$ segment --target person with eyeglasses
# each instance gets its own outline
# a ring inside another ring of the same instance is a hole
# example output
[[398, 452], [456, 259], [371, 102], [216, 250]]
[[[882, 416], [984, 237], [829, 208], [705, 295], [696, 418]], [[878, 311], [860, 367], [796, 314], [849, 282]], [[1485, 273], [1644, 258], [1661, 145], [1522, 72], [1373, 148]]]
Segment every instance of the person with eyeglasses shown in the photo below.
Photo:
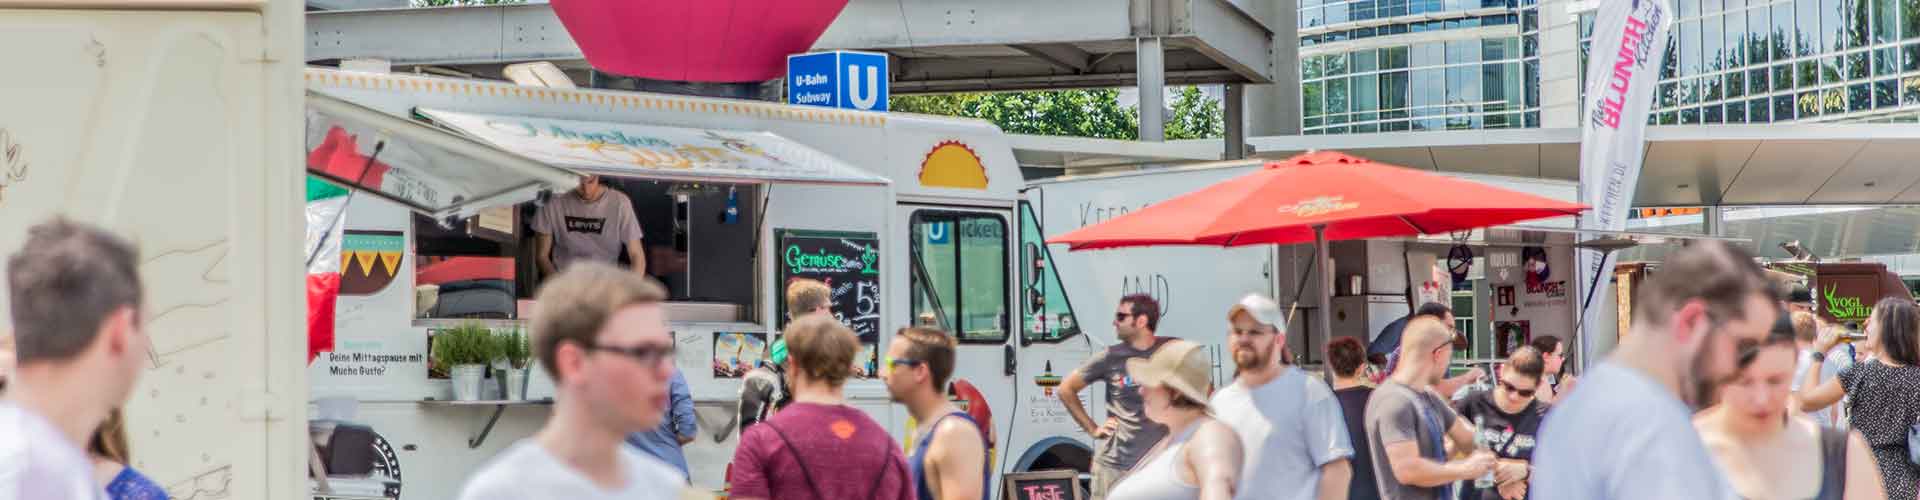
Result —
[[1545, 417], [1547, 406], [1534, 398], [1542, 385], [1543, 359], [1539, 351], [1529, 346], [1521, 346], [1510, 353], [1504, 366], [1498, 370], [1497, 382], [1492, 389], [1476, 390], [1454, 403], [1455, 409], [1467, 422], [1478, 422], [1475, 427], [1496, 457], [1495, 474], [1496, 487], [1482, 489], [1471, 483], [1464, 484], [1459, 496], [1460, 500], [1512, 500], [1530, 498], [1525, 486], [1533, 451], [1536, 446], [1539, 426]]
[[787, 341], [793, 402], [787, 408], [743, 433], [733, 456], [729, 480], [731, 500], [912, 500], [914, 491], [901, 446], [864, 411], [849, 405], [843, 388], [852, 374], [852, 361], [861, 346], [855, 333], [831, 317], [812, 316], [797, 319], [788, 325], [783, 335]]
[[669, 406], [674, 347], [667, 325], [665, 289], [648, 278], [600, 263], [583, 263], [565, 269], [540, 287], [530, 327], [534, 352], [556, 387], [552, 415], [534, 436], [516, 442], [477, 471], [464, 487], [460, 500], [552, 499], [557, 500], [660, 500], [680, 498], [686, 482], [679, 470], [622, 442], [626, 435], [659, 427]]
[[946, 396], [948, 381], [954, 369], [956, 342], [953, 337], [940, 330], [926, 327], [901, 328], [891, 340], [882, 376], [892, 401], [905, 406], [919, 427], [915, 432], [908, 460], [916, 500], [978, 500], [992, 497], [988, 484], [992, 481], [987, 468], [988, 450], [985, 423], [976, 420], [967, 412], [959, 410]]
[[1733, 492], [1692, 426], [1692, 417], [1714, 388], [1736, 371], [1735, 344], [1740, 339], [1759, 340], [1772, 328], [1778, 306], [1769, 282], [1750, 251], [1720, 242], [1698, 242], [1668, 256], [1658, 274], [1636, 288], [1632, 322], [1609, 357], [1586, 373], [1578, 388], [1556, 401], [1541, 429], [1528, 490], [1537, 498], [1559, 500], [1633, 499], [1657, 498], [1713, 500], [1732, 498]]
[[[1167, 435], [1167, 426], [1145, 418], [1140, 385], [1127, 372], [1126, 365], [1129, 360], [1148, 358], [1174, 338], [1156, 336], [1161, 307], [1156, 299], [1144, 294], [1133, 294], [1120, 298], [1113, 325], [1119, 342], [1098, 353], [1085, 364], [1068, 374], [1056, 392], [1063, 405], [1082, 430], [1095, 439], [1096, 449], [1092, 465], [1091, 499], [1104, 499], [1109, 488], [1134, 467], [1143, 455]], [[1107, 421], [1097, 426], [1078, 396], [1079, 392], [1094, 382], [1105, 382]]]

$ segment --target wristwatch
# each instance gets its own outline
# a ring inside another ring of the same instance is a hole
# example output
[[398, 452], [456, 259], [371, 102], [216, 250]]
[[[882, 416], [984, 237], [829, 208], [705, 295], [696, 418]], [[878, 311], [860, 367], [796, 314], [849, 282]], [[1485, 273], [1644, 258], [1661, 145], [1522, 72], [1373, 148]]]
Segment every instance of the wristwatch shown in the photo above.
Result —
[[1823, 352], [1815, 351], [1810, 353], [1810, 359], [1815, 362], [1823, 362], [1826, 354]]

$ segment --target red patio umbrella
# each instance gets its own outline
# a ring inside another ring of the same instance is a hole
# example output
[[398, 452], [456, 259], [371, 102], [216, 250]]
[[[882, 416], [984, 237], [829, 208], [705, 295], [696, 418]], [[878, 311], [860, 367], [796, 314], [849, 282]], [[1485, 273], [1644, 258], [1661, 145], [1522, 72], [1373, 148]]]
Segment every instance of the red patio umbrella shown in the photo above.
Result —
[[[1442, 233], [1507, 224], [1521, 221], [1579, 214], [1586, 206], [1408, 168], [1379, 163], [1333, 151], [1322, 150], [1271, 163], [1256, 171], [1049, 239], [1048, 243], [1067, 244], [1073, 250], [1170, 245], [1233, 246], [1314, 242], [1321, 261], [1327, 256], [1326, 241]], [[1322, 305], [1318, 314], [1323, 334], [1329, 333], [1327, 272], [1319, 272]]]
[[1535, 219], [1579, 214], [1585, 206], [1423, 171], [1379, 163], [1333, 151], [1321, 151], [1269, 163], [1260, 170], [1052, 238], [1047, 242], [1068, 245], [1074, 250], [1163, 245], [1205, 245], [1228, 246], [1301, 243], [1315, 240], [1315, 227], [1323, 227], [1327, 239], [1338, 240], [1445, 233]]

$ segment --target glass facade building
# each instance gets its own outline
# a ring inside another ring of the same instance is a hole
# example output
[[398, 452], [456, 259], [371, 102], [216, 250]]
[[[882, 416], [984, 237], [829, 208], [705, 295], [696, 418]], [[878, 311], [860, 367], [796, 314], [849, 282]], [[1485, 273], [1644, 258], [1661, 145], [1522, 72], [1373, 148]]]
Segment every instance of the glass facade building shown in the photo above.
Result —
[[1308, 134], [1326, 134], [1426, 130], [1537, 127], [1539, 123], [1539, 18], [1536, 0], [1301, 0], [1298, 19], [1301, 36], [1302, 132]]
[[[1680, 0], [1650, 122], [1657, 124], [1767, 123], [1797, 121], [1879, 122], [1914, 122], [1920, 105], [1920, 0]], [[1591, 13], [1581, 16], [1581, 51], [1583, 63], [1590, 47]]]
[[[1541, 57], [1576, 57], [1580, 81], [1584, 81], [1593, 23], [1591, 10], [1559, 20], [1542, 20], [1540, 2], [1573, 4], [1572, 0], [1299, 0], [1302, 131], [1307, 134], [1540, 127]], [[1673, 0], [1676, 13], [1650, 123], [1671, 125], [1794, 122], [1920, 122], [1920, 0]], [[1543, 47], [1542, 23], [1577, 23], [1578, 47]]]

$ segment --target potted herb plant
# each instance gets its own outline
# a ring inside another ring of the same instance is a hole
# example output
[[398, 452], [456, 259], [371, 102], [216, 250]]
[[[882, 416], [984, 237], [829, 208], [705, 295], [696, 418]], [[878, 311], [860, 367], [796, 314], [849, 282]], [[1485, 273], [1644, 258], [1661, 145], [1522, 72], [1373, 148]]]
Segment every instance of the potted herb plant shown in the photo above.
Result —
[[466, 401], [478, 400], [480, 396], [480, 384], [488, 365], [498, 356], [498, 349], [490, 329], [477, 323], [467, 323], [442, 331], [435, 336], [433, 347], [436, 365], [448, 367], [455, 400]]
[[502, 378], [505, 387], [503, 391], [504, 399], [516, 401], [525, 399], [531, 353], [528, 336], [518, 327], [499, 337], [502, 354], [508, 365]]

